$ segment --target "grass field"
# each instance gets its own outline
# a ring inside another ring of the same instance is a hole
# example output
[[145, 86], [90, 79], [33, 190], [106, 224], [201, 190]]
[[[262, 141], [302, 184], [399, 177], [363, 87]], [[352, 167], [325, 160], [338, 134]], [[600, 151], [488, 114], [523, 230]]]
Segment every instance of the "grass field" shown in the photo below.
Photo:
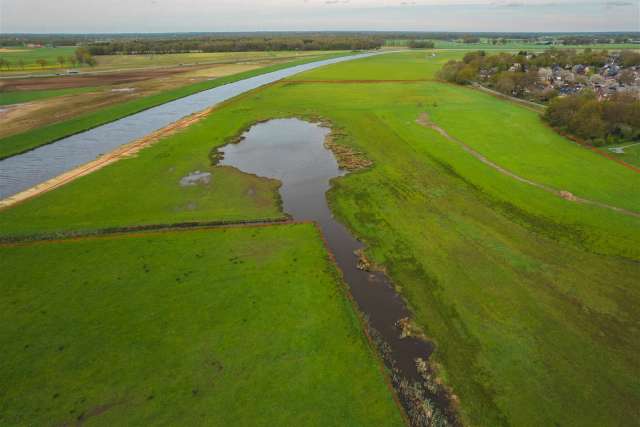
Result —
[[[326, 54], [326, 51], [280, 51], [276, 52], [228, 52], [194, 53], [151, 55], [108, 55], [95, 57], [97, 63], [93, 68], [86, 65], [75, 67], [87, 71], [123, 70], [137, 68], [149, 68], [199, 64], [206, 63], [223, 63], [243, 61], [267, 60], [273, 60], [285, 58], [295, 59]], [[76, 47], [38, 48], [17, 48], [5, 48], [0, 51], [0, 57], [10, 62], [10, 67], [0, 69], [0, 75], [11, 73], [15, 74], [28, 73], [54, 72], [63, 69], [73, 68], [70, 63], [66, 63], [61, 67], [57, 60], [58, 56], [62, 56], [66, 59], [74, 54]], [[47, 60], [48, 64], [43, 68], [35, 62], [39, 59]], [[17, 64], [19, 60], [24, 61], [24, 69]]]
[[61, 89], [53, 90], [44, 90], [24, 91], [0, 92], [0, 105], [8, 105], [21, 103], [67, 95], [74, 95], [88, 92], [95, 91], [96, 87], [84, 87], [80, 88]]
[[0, 159], [8, 157], [92, 128], [158, 105], [199, 92], [239, 80], [300, 64], [343, 55], [339, 53], [332, 53], [316, 57], [312, 57], [269, 66], [224, 77], [213, 80], [199, 82], [108, 107], [61, 122], [52, 124], [0, 139]]
[[[174, 218], [210, 220], [242, 215], [269, 216], [278, 211], [278, 199], [267, 181], [261, 191], [246, 191], [247, 185], [230, 185], [248, 178], [229, 169], [206, 166], [208, 153], [254, 122], [275, 117], [325, 117], [343, 134], [338, 141], [364, 152], [374, 163], [374, 168], [336, 180], [329, 198], [335, 214], [369, 244], [368, 255], [387, 270], [413, 309], [416, 320], [438, 347], [433, 356], [445, 381], [459, 397], [463, 420], [472, 425], [624, 425], [639, 416], [640, 388], [636, 379], [640, 376], [638, 321], [640, 263], [640, 219], [602, 208], [574, 203], [513, 179], [484, 164], [436, 132], [415, 122], [424, 111], [440, 126], [503, 167], [586, 198], [637, 209], [640, 176], [618, 164], [579, 147], [551, 132], [533, 112], [475, 90], [431, 81], [407, 83], [338, 83], [334, 80], [431, 79], [441, 57], [426, 56], [424, 52], [406, 52], [331, 66], [294, 77], [305, 82], [283, 82], [241, 97], [190, 128], [140, 152], [137, 158], [122, 161], [31, 201], [0, 212], [0, 230], [11, 235], [113, 226], [120, 224], [166, 222]], [[178, 178], [195, 169], [215, 173], [211, 188], [180, 189]]]
[[313, 225], [288, 225], [284, 226], [139, 234], [8, 247], [0, 246], [0, 269], [14, 278], [0, 284], [0, 343], [3, 349], [0, 371], [1, 425], [56, 425], [89, 423], [93, 425], [377, 425], [403, 425], [402, 420], [375, 359], [316, 230]]
[[[17, 47], [15, 48], [4, 48], [0, 49], [0, 57], [10, 62], [9, 69], [3, 67], [0, 71], [0, 75], [7, 72], [15, 71], [24, 72], [43, 71], [42, 67], [35, 62], [39, 59], [44, 59], [47, 63], [43, 70], [49, 70], [61, 67], [57, 62], [58, 56], [63, 56], [65, 59], [70, 56], [74, 55], [76, 47], [35, 48], [29, 48]], [[19, 64], [20, 60], [24, 61], [24, 71]]]

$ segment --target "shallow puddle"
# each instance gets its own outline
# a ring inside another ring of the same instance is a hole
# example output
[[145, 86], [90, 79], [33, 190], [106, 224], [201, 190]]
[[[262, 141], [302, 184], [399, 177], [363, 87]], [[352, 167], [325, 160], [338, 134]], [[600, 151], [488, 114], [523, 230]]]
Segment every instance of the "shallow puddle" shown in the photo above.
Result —
[[330, 179], [346, 174], [339, 167], [331, 151], [324, 147], [324, 140], [330, 130], [320, 125], [296, 119], [277, 119], [254, 126], [244, 134], [240, 143], [227, 145], [218, 150], [224, 155], [219, 164], [235, 167], [247, 173], [280, 180], [282, 184], [280, 191], [283, 203], [283, 210], [297, 220], [311, 220], [318, 223], [327, 242], [361, 311], [368, 317], [370, 325], [378, 332], [390, 347], [391, 356], [403, 377], [412, 380], [420, 381], [415, 362], [415, 358], [427, 359], [433, 349], [430, 343], [412, 337], [400, 338], [402, 332], [397, 324], [398, 320], [409, 317], [409, 313], [403, 300], [394, 289], [385, 275], [379, 272], [369, 272], [358, 269], [358, 258], [355, 253], [365, 246], [354, 238], [345, 226], [334, 219], [328, 206], [325, 194], [330, 187]]

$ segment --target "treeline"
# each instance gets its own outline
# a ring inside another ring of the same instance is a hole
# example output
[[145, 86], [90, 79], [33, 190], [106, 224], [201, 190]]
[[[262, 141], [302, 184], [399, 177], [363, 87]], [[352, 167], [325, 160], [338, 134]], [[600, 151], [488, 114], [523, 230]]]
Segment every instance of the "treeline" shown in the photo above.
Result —
[[435, 47], [435, 46], [434, 42], [425, 40], [411, 40], [407, 43], [407, 47], [413, 49], [431, 49]]
[[557, 39], [564, 45], [579, 45], [602, 44], [620, 44], [629, 43], [633, 41], [632, 35], [598, 36], [587, 36], [582, 35], [578, 36], [564, 36]]
[[544, 115], [545, 120], [553, 126], [577, 136], [595, 145], [602, 145], [636, 140], [640, 140], [640, 101], [630, 94], [617, 94], [608, 99], [599, 101], [591, 91], [577, 95], [556, 98], [551, 101]]
[[367, 50], [380, 48], [384, 42], [382, 38], [372, 37], [319, 37], [307, 38], [293, 37], [218, 39], [208, 38], [186, 39], [171, 39], [159, 40], [149, 39], [127, 40], [117, 40], [105, 42], [90, 43], [87, 48], [92, 55], [139, 54], [159, 54], [201, 52], [232, 52], [255, 51], [308, 51], [319, 50], [323, 51], [334, 50]]

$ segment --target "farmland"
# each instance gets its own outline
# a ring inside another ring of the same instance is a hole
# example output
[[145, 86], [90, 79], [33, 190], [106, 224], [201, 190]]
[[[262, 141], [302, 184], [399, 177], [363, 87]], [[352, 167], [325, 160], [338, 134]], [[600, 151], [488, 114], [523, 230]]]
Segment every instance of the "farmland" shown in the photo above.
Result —
[[[60, 96], [53, 99], [46, 95], [41, 102], [13, 106], [0, 114], [6, 123], [0, 133], [0, 159], [46, 144], [59, 139], [161, 104], [208, 89], [253, 76], [320, 59], [343, 55], [341, 53], [331, 53], [316, 57], [309, 57], [293, 61], [284, 60], [273, 63], [236, 64], [217, 66], [212, 69], [198, 68], [183, 76], [180, 69], [177, 75], [168, 79], [166, 70], [153, 81], [143, 77], [141, 83], [135, 85], [136, 78], [130, 75], [122, 80], [106, 75], [101, 79], [88, 76], [90, 84], [109, 83], [121, 83], [86, 92], [83, 96], [76, 96], [87, 89], [81, 84], [88, 78], [82, 77], [73, 78], [67, 77], [61, 78], [65, 83], [70, 79], [81, 80], [73, 88], [67, 88], [74, 96]], [[4, 96], [18, 98], [23, 96], [20, 91], [0, 93]], [[33, 87], [34, 82], [30, 80], [22, 86]], [[59, 81], [54, 80], [46, 83], [46, 88]], [[11, 81], [5, 85], [18, 86], [17, 82]], [[31, 92], [31, 97], [39, 97], [38, 92]]]
[[[323, 53], [314, 51], [296, 52], [283, 51], [279, 52], [223, 52], [201, 53], [189, 53], [154, 55], [108, 55], [95, 57], [97, 62], [95, 66], [91, 67], [84, 65], [78, 68], [85, 72], [89, 72], [123, 70], [144, 68], [149, 69], [161, 67], [190, 66], [201, 64], [218, 64], [233, 63], [245, 61], [269, 61], [283, 59], [293, 59], [317, 55]], [[57, 61], [59, 55], [65, 58], [74, 55], [76, 47], [36, 48], [26, 48], [20, 47], [0, 49], [0, 57], [10, 62], [10, 66], [1, 68], [0, 75], [14, 75], [50, 73], [73, 68], [71, 64], [66, 63], [61, 66]], [[43, 59], [48, 63], [43, 67], [35, 62], [39, 59]], [[23, 61], [24, 69], [19, 65], [19, 61]]]
[[[256, 424], [265, 425], [402, 425], [402, 420], [355, 315], [315, 228], [307, 224], [255, 228], [219, 229], [115, 236], [56, 242], [34, 243], [12, 247], [0, 246], [0, 269], [12, 272], [14, 279], [0, 288], [2, 358], [0, 372], [5, 385], [0, 392], [2, 425], [69, 424], [88, 422], [94, 425]], [[42, 267], [34, 271], [33, 262]]]
[[[367, 257], [384, 267], [411, 307], [417, 324], [437, 347], [432, 359], [440, 377], [458, 397], [462, 420], [472, 425], [621, 425], [638, 415], [640, 365], [634, 356], [640, 351], [637, 322], [640, 224], [639, 174], [568, 140], [546, 127], [536, 112], [476, 90], [435, 81], [435, 73], [449, 59], [460, 57], [462, 53], [417, 51], [384, 55], [326, 67], [296, 76], [225, 103], [201, 121], [126, 159], [79, 179], [59, 189], [0, 212], [0, 228], [4, 237], [176, 222], [275, 218], [281, 216], [276, 182], [211, 164], [210, 151], [227, 143], [255, 122], [278, 117], [322, 118], [331, 122], [338, 143], [363, 153], [375, 166], [335, 180], [328, 199], [335, 215], [368, 245]], [[221, 253], [234, 252], [232, 245], [258, 245], [249, 262], [276, 246], [278, 262], [240, 271], [213, 256], [212, 270], [179, 255], [201, 277], [211, 270], [234, 277], [253, 277], [268, 288], [282, 283], [282, 270], [313, 286], [335, 282], [335, 277], [328, 273], [323, 251], [310, 227], [277, 227], [278, 231], [265, 228], [260, 237], [243, 240], [240, 229], [235, 239], [217, 239]], [[55, 287], [19, 261], [36, 259], [36, 244], [4, 249], [2, 260], [16, 277], [23, 277], [22, 292], [46, 298]], [[387, 396], [361, 341], [358, 377], [380, 396], [364, 423], [396, 419]], [[99, 253], [85, 242], [59, 244], [62, 255], [40, 256], [60, 272], [71, 267], [56, 261]], [[552, 194], [479, 161], [455, 141], [460, 141], [510, 173], [532, 182], [564, 191], [596, 204], [581, 203]], [[263, 343], [261, 332], [273, 313], [268, 312], [229, 334], [251, 334], [247, 341]], [[149, 260], [164, 266], [184, 243], [172, 245], [161, 240]], [[212, 173], [212, 185], [183, 188], [179, 179], [196, 170]], [[108, 266], [75, 272], [73, 277], [117, 277], [114, 267]], [[138, 252], [115, 238], [107, 249], [116, 254]], [[330, 419], [337, 424], [361, 421], [363, 414], [351, 407], [343, 420]], [[303, 265], [290, 265], [298, 250], [313, 252]], [[225, 396], [203, 401], [210, 408], [228, 408]], [[215, 245], [204, 240], [189, 243], [187, 254]], [[347, 309], [334, 318], [358, 331]], [[210, 301], [214, 297], [196, 292], [188, 295], [195, 301]], [[352, 342], [342, 334], [331, 344], [338, 348]], [[144, 281], [140, 293], [160, 291]], [[173, 394], [171, 404], [193, 397]], [[247, 307], [232, 306], [228, 313], [244, 313]], [[162, 271], [161, 284], [177, 275]], [[142, 275], [139, 264], [131, 263], [130, 270]], [[308, 311], [318, 313], [326, 298]], [[187, 335], [204, 333], [192, 325]], [[110, 397], [96, 394], [95, 405]], [[26, 285], [49, 286], [41, 292]], [[309, 422], [327, 422], [311, 414]], [[338, 364], [343, 373], [355, 367]], [[433, 127], [419, 120], [426, 114]], [[222, 413], [207, 409], [209, 417]]]

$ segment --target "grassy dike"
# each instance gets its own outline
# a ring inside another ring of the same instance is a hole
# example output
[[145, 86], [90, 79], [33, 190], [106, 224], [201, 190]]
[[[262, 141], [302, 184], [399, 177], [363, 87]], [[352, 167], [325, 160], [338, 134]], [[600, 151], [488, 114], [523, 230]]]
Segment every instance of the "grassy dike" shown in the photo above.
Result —
[[[416, 120], [425, 111], [445, 130], [504, 167], [583, 197], [635, 209], [638, 202], [638, 175], [614, 162], [583, 149], [549, 131], [534, 112], [474, 90], [425, 80], [409, 83], [380, 83], [385, 79], [429, 80], [447, 57], [411, 51], [325, 67], [245, 95], [226, 104], [199, 123], [140, 152], [136, 158], [124, 160], [42, 196], [0, 212], [0, 229], [5, 236], [136, 224], [271, 216], [279, 210], [274, 184], [230, 169], [210, 166], [208, 154], [256, 121], [277, 117], [322, 117], [332, 122], [339, 142], [362, 152], [374, 162], [373, 168], [335, 180], [329, 196], [334, 213], [369, 245], [368, 256], [386, 269], [409, 303], [417, 321], [437, 347], [432, 359], [444, 380], [459, 398], [462, 418], [471, 425], [623, 425], [638, 412], [640, 364], [635, 356], [640, 352], [639, 319], [640, 291], [636, 284], [640, 275], [640, 219], [601, 208], [570, 202], [499, 173]], [[212, 172], [212, 185], [181, 188], [179, 178], [195, 170]]]
[[224, 77], [210, 81], [201, 82], [112, 106], [62, 122], [49, 125], [29, 131], [0, 139], [0, 160], [56, 141], [61, 139], [125, 117], [156, 106], [206, 90], [244, 79], [294, 66], [345, 55], [345, 53], [323, 55], [270, 66]]
[[13, 272], [13, 279], [0, 284], [0, 344], [4, 350], [0, 366], [0, 425], [31, 425], [253, 425], [257, 426], [296, 425], [324, 426], [369, 425], [402, 426], [403, 421], [350, 303], [345, 296], [341, 279], [326, 252], [316, 228], [309, 224], [122, 235], [51, 242], [41, 242], [0, 248], [0, 270]]

